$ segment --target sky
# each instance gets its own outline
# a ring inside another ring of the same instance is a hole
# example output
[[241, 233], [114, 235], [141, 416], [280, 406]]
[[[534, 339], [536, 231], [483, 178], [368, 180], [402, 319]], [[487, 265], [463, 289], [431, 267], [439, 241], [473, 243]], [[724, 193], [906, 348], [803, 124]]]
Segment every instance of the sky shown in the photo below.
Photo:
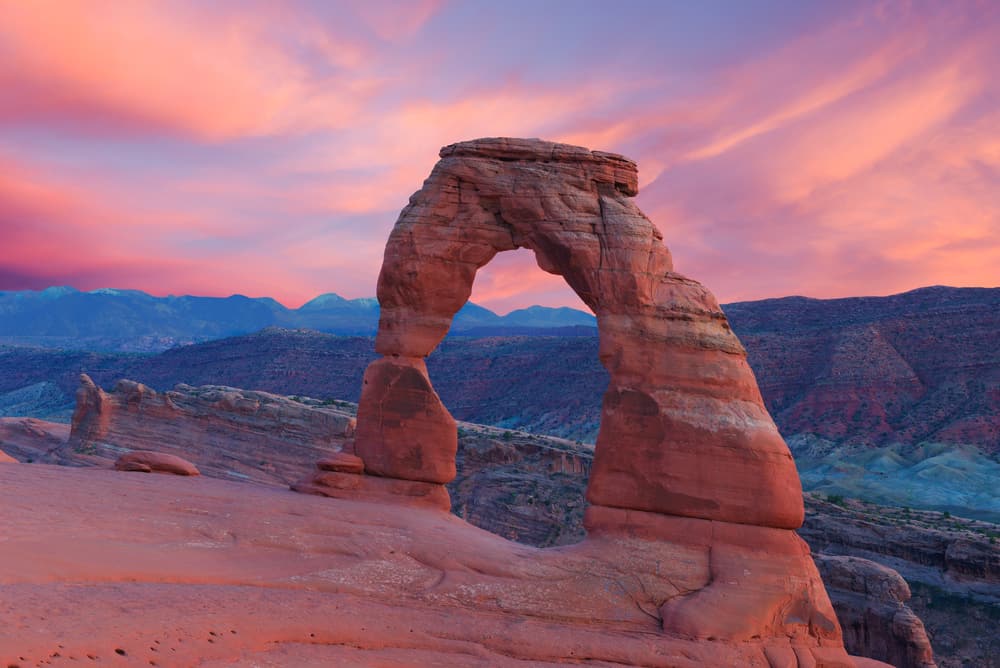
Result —
[[[351, 298], [373, 296], [385, 240], [407, 198], [422, 185], [443, 145], [483, 136], [537, 137], [626, 154], [640, 165], [639, 205], [662, 232], [679, 272], [703, 282], [723, 303], [796, 294], [822, 298], [890, 294], [928, 285], [998, 286], [1000, 276], [1000, 2], [968, 0], [950, 2], [648, 1], [613, 2], [490, 0], [238, 1], [0, 0], [0, 290], [39, 289], [53, 285], [139, 289], [155, 294], [272, 296], [291, 308], [327, 291]], [[560, 278], [541, 272], [528, 250], [501, 254], [478, 275], [472, 300], [502, 313], [532, 304], [583, 306]]]

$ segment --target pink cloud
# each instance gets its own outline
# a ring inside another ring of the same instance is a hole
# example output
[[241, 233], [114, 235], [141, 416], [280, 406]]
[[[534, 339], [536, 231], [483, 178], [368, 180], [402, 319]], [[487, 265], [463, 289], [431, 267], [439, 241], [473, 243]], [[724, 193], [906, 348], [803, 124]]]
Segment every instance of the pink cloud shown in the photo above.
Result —
[[300, 15], [293, 15], [262, 5], [241, 16], [170, 4], [141, 2], [89, 4], [43, 0], [33, 3], [0, 3], [0, 43], [5, 54], [0, 64], [0, 122], [13, 123], [61, 122], [116, 134], [124, 130], [174, 132], [210, 140], [263, 135], [285, 130], [344, 126], [359, 113], [362, 103], [378, 84], [363, 75], [314, 77], [289, 53], [280, 38], [282, 29], [292, 32], [298, 44], [315, 49], [333, 66], [356, 66], [366, 58], [364, 45], [345, 38], [334, 39], [329, 30], [319, 30]]
[[[701, 278], [726, 301], [794, 293], [823, 297], [894, 292], [929, 284], [990, 285], [1000, 284], [995, 243], [969, 248], [962, 241], [1000, 237], [994, 192], [997, 184], [995, 107], [985, 101], [998, 95], [989, 64], [1000, 57], [991, 26], [996, 26], [995, 11], [986, 16], [880, 17], [865, 13], [781, 49], [781, 86], [770, 80], [774, 58], [743, 64], [723, 76], [725, 94], [708, 98], [705, 125], [690, 124], [682, 136], [672, 135], [678, 159], [667, 162], [659, 178], [640, 195], [640, 203], [662, 228], [682, 271]], [[854, 60], [831, 59], [831, 48], [842, 41], [861, 50], [846, 50]], [[665, 153], [662, 143], [647, 150]]]
[[[501, 314], [535, 303], [542, 302], [549, 306], [567, 306], [589, 312], [588, 308], [568, 286], [562, 277], [544, 272], [537, 265], [533, 252], [525, 248], [516, 251], [500, 253], [477, 273], [470, 300]], [[532, 295], [533, 302], [525, 302], [525, 295]]]
[[358, 12], [363, 21], [383, 40], [394, 41], [410, 37], [420, 30], [433, 15], [440, 11], [444, 4], [444, 0], [368, 0], [358, 5]]
[[[703, 281], [725, 301], [798, 293], [820, 296], [891, 292], [933, 283], [995, 285], [1000, 283], [996, 194], [1000, 174], [999, 91], [992, 65], [1000, 60], [997, 5], [968, 3], [914, 9], [892, 3], [864, 7], [775, 40], [749, 57], [707, 66], [667, 57], [669, 43], [620, 43], [620, 52], [638, 54], [630, 69], [566, 63], [564, 75], [539, 76], [514, 57], [504, 35], [456, 33], [449, 22], [462, 8], [436, 2], [364, 5], [362, 9], [292, 3], [237, 5], [141, 2], [96, 4], [45, 1], [0, 4], [0, 187], [0, 276], [78, 276], [79, 287], [133, 287], [162, 292], [270, 294], [294, 305], [328, 290], [351, 297], [372, 295], [386, 233], [410, 194], [421, 186], [443, 144], [486, 135], [538, 136], [624, 153], [640, 162], [640, 205], [662, 230], [681, 270]], [[478, 278], [473, 298], [502, 311], [534, 303], [581, 305], [562, 280], [539, 271], [528, 253], [499, 256]], [[492, 65], [465, 69], [480, 48], [497, 51]], [[552, 26], [553, 50], [578, 37], [564, 26]]]

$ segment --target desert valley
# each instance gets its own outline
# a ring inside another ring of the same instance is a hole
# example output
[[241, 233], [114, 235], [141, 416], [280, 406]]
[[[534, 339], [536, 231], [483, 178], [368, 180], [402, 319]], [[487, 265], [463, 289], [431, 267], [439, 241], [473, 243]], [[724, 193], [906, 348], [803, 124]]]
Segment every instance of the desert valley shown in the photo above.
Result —
[[[990, 336], [997, 324], [1000, 289], [929, 288], [891, 297], [824, 301], [790, 298], [718, 306], [700, 285], [673, 272], [656, 232], [630, 202], [629, 163], [615, 156], [534, 141], [481, 140], [443, 149], [439, 165], [402, 215], [387, 247], [377, 302], [324, 296], [293, 312], [267, 300], [158, 298], [135, 292], [54, 290], [0, 294], [3, 325], [0, 445], [11, 463], [0, 468], [4, 481], [2, 658], [13, 666], [115, 661], [144, 665], [547, 665], [566, 661], [591, 665], [931, 666], [994, 665], [1000, 616], [1000, 500], [990, 484], [1000, 466], [1000, 359]], [[475, 270], [514, 239], [539, 253], [539, 264], [566, 277], [599, 315], [538, 307], [504, 317], [465, 303]], [[470, 177], [478, 194], [467, 204], [453, 184]], [[652, 279], [656, 298], [629, 297]]]
[[669, 668], [1000, 668], [1000, 44], [1000, 1], [671, 0], [239, 0], [0, 0], [0, 668], [103, 666], [181, 668], [523, 668], [565, 666]]

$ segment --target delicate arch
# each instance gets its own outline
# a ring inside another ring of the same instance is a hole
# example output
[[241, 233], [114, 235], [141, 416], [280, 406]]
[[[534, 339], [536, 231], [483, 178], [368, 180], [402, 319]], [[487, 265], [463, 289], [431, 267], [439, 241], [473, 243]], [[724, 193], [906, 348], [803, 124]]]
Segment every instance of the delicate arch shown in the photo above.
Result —
[[374, 361], [366, 373], [358, 415], [356, 449], [368, 472], [385, 477], [442, 484], [455, 477], [456, 425], [431, 386], [423, 361], [446, 335], [454, 315], [468, 301], [476, 272], [499, 252], [529, 247], [542, 270], [561, 275], [598, 317], [600, 357], [612, 377], [604, 401], [594, 463], [587, 494], [592, 504], [707, 519], [788, 528], [802, 524], [802, 493], [791, 456], [767, 412], [741, 346], [713, 296], [698, 283], [673, 272], [671, 258], [658, 231], [633, 202], [638, 183], [635, 164], [621, 156], [537, 140], [483, 139], [446, 146], [433, 172], [403, 210], [387, 242], [377, 290], [382, 312], [375, 348], [384, 358]]

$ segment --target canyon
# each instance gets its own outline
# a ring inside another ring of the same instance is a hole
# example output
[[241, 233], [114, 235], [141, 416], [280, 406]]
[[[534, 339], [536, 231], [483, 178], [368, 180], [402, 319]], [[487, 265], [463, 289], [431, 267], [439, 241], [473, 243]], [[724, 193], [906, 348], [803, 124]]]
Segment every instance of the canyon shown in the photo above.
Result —
[[[827, 494], [864, 498], [879, 504], [931, 509], [1000, 522], [1000, 501], [992, 483], [1000, 473], [997, 430], [1000, 411], [1000, 363], [992, 334], [1000, 324], [1000, 289], [927, 288], [892, 297], [827, 300], [788, 298], [724, 306], [756, 372], [765, 404], [790, 446], [806, 488]], [[280, 394], [358, 401], [364, 368], [374, 359], [373, 340], [365, 337], [338, 337], [305, 330], [268, 329], [254, 334], [184, 346], [154, 355], [131, 355], [18, 347], [0, 349], [0, 415], [37, 417], [69, 422], [79, 373], [87, 372], [99, 386], [110, 389], [119, 377], [131, 378], [164, 392], [179, 383], [252, 388]], [[443, 402], [458, 419], [593, 442], [600, 421], [600, 399], [610, 379], [597, 359], [597, 339], [589, 336], [478, 337], [447, 336], [425, 363]]]

